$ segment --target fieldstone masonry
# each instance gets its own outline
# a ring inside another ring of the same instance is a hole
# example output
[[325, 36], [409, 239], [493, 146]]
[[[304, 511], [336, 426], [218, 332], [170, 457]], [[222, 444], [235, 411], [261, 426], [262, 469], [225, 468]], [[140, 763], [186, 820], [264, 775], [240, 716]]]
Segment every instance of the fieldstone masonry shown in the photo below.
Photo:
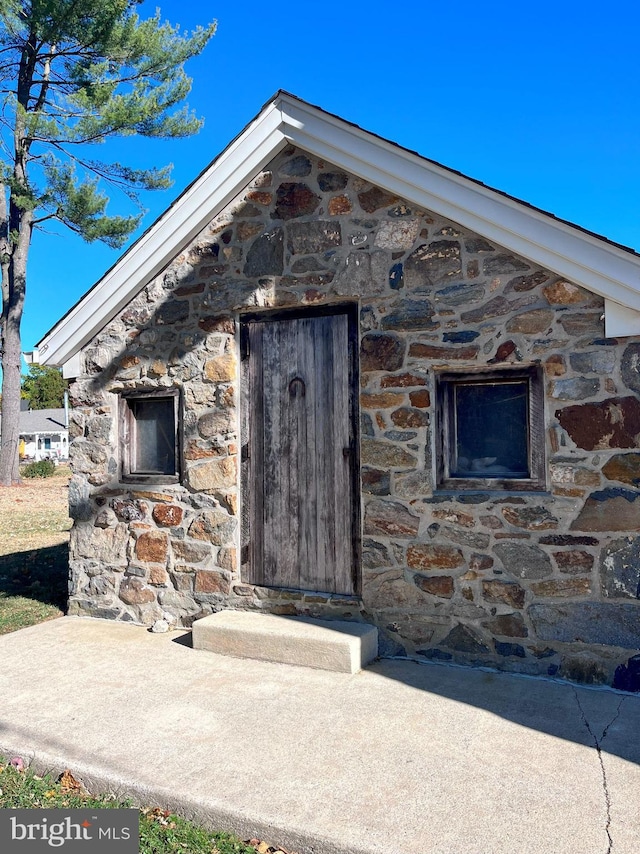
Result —
[[[292, 148], [279, 155], [221, 214], [82, 351], [84, 372], [73, 385], [71, 509], [75, 522], [71, 538], [70, 612], [150, 624], [169, 615], [179, 626], [224, 607], [375, 622], [381, 632], [383, 653], [459, 662], [640, 690], [634, 657], [640, 641], [640, 342], [604, 338], [602, 299], [456, 225]], [[254, 587], [243, 582], [239, 552], [238, 313], [246, 309], [334, 304], [357, 301], [360, 313], [362, 549], [361, 596], [350, 598]], [[548, 493], [476, 492], [440, 495], [434, 485], [434, 368], [539, 363], [544, 370]], [[148, 487], [122, 484], [119, 479], [118, 394], [125, 389], [181, 388], [183, 477], [180, 486]]]

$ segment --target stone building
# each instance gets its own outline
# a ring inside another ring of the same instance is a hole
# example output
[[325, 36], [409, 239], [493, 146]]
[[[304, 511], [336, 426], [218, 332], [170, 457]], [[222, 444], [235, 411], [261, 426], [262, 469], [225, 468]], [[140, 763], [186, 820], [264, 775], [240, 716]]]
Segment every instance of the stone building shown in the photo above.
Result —
[[150, 624], [168, 612], [179, 626], [221, 609], [246, 609], [373, 622], [380, 630], [380, 651], [640, 689], [640, 451], [640, 256], [627, 249], [419, 156], [284, 93], [280, 93], [39, 344], [42, 362], [62, 365], [72, 384], [70, 613]]

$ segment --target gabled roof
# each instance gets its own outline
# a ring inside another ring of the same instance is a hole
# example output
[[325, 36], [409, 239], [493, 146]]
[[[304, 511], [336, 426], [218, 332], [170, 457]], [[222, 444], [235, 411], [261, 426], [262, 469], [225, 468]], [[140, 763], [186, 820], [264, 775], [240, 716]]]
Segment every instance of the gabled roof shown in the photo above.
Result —
[[19, 427], [19, 431], [21, 435], [27, 435], [36, 433], [59, 432], [68, 429], [65, 425], [65, 412], [64, 408], [57, 409], [28, 410], [20, 412]]
[[281, 91], [277, 93], [251, 122], [67, 314], [47, 334], [38, 345], [42, 364], [65, 365], [90, 340], [206, 226], [280, 150], [290, 143], [419, 206], [447, 218], [605, 298], [607, 335], [640, 335], [640, 254], [443, 166]]

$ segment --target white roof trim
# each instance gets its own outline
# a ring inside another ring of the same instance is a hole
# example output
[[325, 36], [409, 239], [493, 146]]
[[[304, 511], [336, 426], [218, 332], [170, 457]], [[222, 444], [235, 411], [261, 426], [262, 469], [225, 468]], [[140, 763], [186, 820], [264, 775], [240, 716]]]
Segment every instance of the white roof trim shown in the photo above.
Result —
[[615, 321], [607, 325], [607, 335], [637, 335], [640, 306], [640, 258], [618, 246], [429, 161], [415, 154], [284, 93], [280, 93], [198, 178], [73, 309], [39, 343], [42, 364], [61, 364], [68, 361], [194, 238], [288, 142], [397, 195], [415, 205], [441, 215], [554, 272], [606, 298], [606, 311], [615, 313]]
[[612, 338], [630, 336], [640, 336], [640, 312], [619, 304], [609, 299], [605, 299], [605, 335]]

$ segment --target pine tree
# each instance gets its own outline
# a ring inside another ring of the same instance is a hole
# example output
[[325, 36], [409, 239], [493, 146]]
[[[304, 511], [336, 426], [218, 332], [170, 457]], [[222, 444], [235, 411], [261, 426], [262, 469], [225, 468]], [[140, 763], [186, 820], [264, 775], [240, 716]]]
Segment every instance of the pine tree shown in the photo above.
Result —
[[142, 215], [116, 216], [106, 214], [108, 198], [100, 187], [119, 187], [135, 202], [141, 190], [163, 189], [170, 185], [170, 167], [134, 169], [120, 163], [93, 159], [90, 147], [111, 138], [135, 135], [158, 138], [181, 138], [198, 132], [202, 122], [183, 104], [192, 84], [184, 69], [185, 62], [202, 51], [215, 31], [215, 22], [187, 34], [160, 19], [160, 13], [144, 21], [134, 11], [142, 0], [0, 0], [0, 90], [2, 94], [0, 172], [0, 268], [2, 279], [2, 398], [0, 464], [0, 486], [19, 482], [18, 455], [21, 360], [21, 326], [27, 279], [27, 261], [33, 233], [45, 222], [55, 219], [88, 241], [101, 240], [114, 247], [121, 246], [138, 225]]

